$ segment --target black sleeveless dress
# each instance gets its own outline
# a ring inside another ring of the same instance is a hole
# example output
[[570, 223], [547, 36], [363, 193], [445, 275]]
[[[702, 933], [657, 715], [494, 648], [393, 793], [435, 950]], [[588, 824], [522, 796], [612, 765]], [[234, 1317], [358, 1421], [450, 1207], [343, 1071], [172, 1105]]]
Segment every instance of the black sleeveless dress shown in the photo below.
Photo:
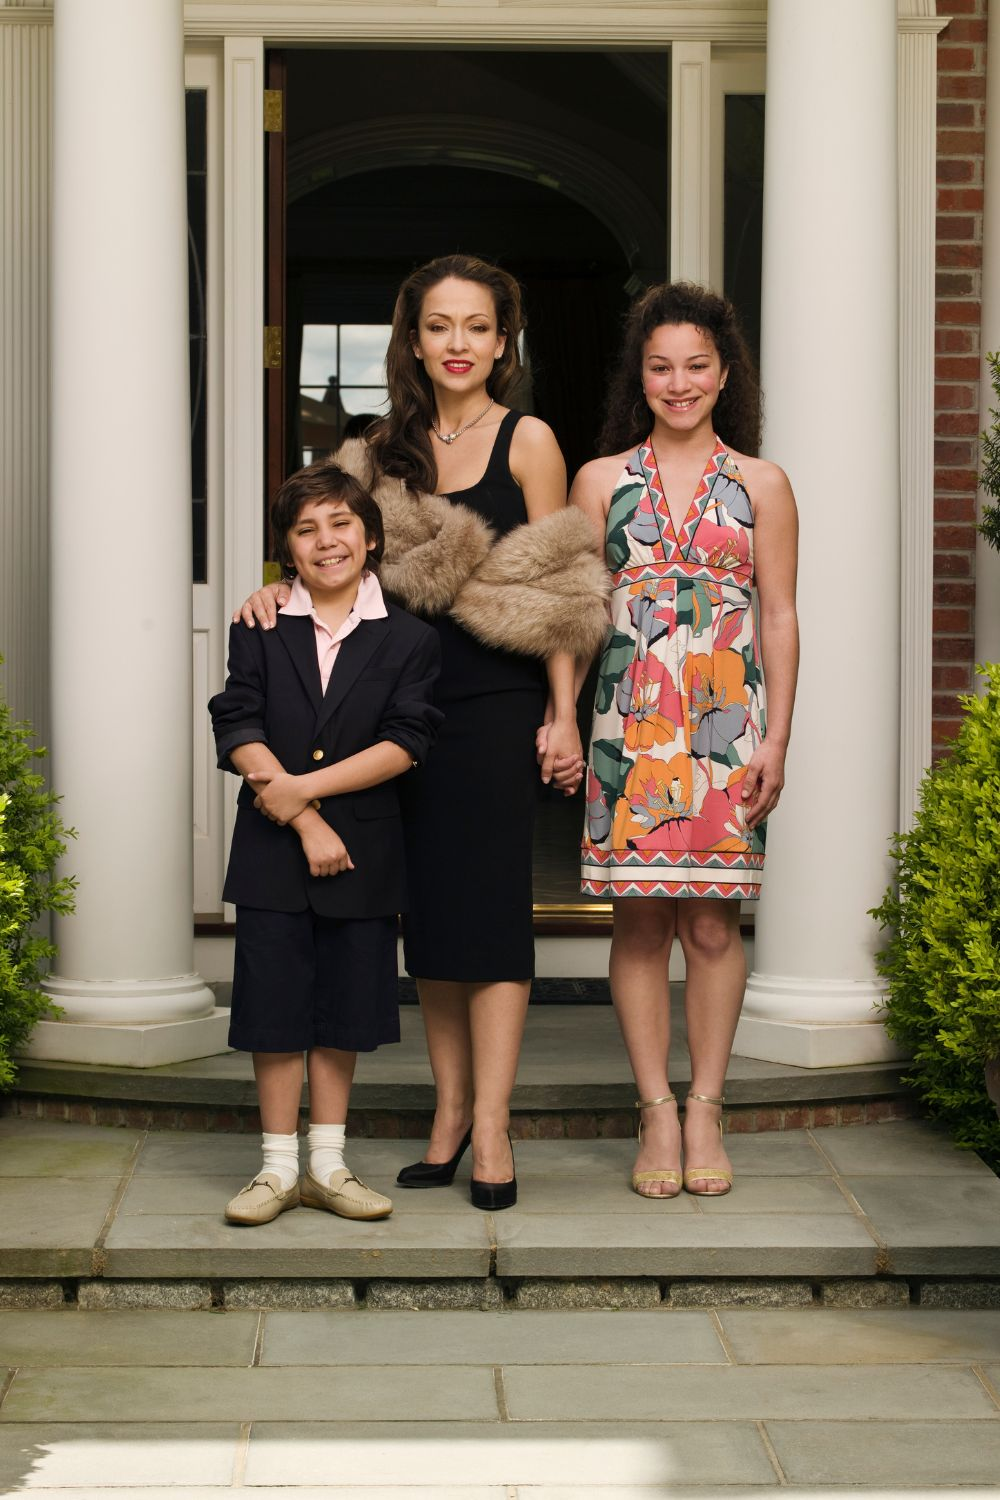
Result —
[[[426, 764], [400, 780], [406, 838], [409, 909], [403, 919], [405, 967], [413, 977], [474, 983], [529, 980], [534, 972], [532, 921], [532, 840], [539, 776], [533, 741], [546, 701], [546, 675], [542, 661], [485, 646], [447, 615], [428, 620], [439, 634], [443, 663], [435, 697], [446, 718]], [[499, 536], [528, 521], [524, 498], [508, 467], [511, 438], [521, 414], [512, 410], [501, 421], [485, 474], [477, 484], [446, 497], [480, 514]]]

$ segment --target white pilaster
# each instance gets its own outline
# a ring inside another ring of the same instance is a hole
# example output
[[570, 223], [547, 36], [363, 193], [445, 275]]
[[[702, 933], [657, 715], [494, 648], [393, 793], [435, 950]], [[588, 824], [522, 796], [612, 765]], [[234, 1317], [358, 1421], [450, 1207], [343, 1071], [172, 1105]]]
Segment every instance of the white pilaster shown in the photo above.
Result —
[[672, 280], [683, 279], [705, 284], [710, 281], [711, 175], [711, 101], [710, 90], [711, 44], [706, 41], [675, 41], [671, 48], [671, 134], [670, 273]]
[[183, 43], [182, 0], [56, 0], [54, 45], [52, 340], [51, 623], [53, 781], [63, 796], [63, 815], [78, 831], [63, 866], [79, 878], [75, 916], [57, 921], [58, 967], [45, 989], [64, 1010], [64, 1021], [42, 1023], [31, 1042], [31, 1055], [147, 1065], [223, 1050], [227, 1018], [193, 968], [191, 805], [191, 581]]
[[[984, 169], [985, 199], [984, 203], [981, 344], [983, 356], [981, 367], [980, 427], [984, 430], [993, 420], [990, 410], [999, 404], [993, 392], [984, 354], [1000, 351], [1000, 220], [1000, 0], [993, 0], [988, 12], [986, 136]], [[975, 658], [977, 663], [1000, 662], [1000, 557], [980, 535], [977, 539], [976, 562]], [[991, 498], [980, 491], [980, 505]]]
[[48, 537], [48, 276], [50, 161], [49, 118], [51, 59], [51, 26], [26, 18], [22, 10], [0, 24], [0, 492], [0, 654], [6, 659], [0, 673], [3, 694], [15, 717], [30, 719], [41, 742], [48, 739], [47, 579]]
[[768, 17], [762, 350], [767, 419], [765, 453], [788, 470], [801, 512], [800, 607], [803, 663], [783, 803], [769, 826], [765, 887], [756, 926], [755, 963], [735, 1046], [738, 1054], [809, 1067], [879, 1059], [894, 1054], [877, 1011], [883, 992], [872, 963], [879, 936], [867, 910], [879, 901], [891, 874], [888, 845], [898, 814], [899, 459], [898, 454], [896, 11], [894, 0], [771, 0]]
[[912, 824], [920, 781], [931, 760], [933, 627], [935, 320], [937, 30], [947, 24], [925, 14], [929, 0], [903, 0], [899, 23], [898, 50], [899, 250], [900, 487], [901, 495], [900, 534], [901, 584], [900, 611], [900, 829], [908, 829]]
[[[245, 598], [262, 583], [262, 535], [257, 504], [248, 504], [248, 497], [260, 497], [264, 470], [264, 164], [263, 145], [264, 46], [262, 36], [225, 38], [223, 63], [224, 159], [225, 202], [224, 231], [226, 276], [224, 309], [225, 409], [225, 551], [223, 593], [227, 605]], [[236, 785], [227, 789], [224, 812], [224, 841], [228, 850], [235, 821]], [[233, 908], [227, 908], [227, 917], [234, 918]]]

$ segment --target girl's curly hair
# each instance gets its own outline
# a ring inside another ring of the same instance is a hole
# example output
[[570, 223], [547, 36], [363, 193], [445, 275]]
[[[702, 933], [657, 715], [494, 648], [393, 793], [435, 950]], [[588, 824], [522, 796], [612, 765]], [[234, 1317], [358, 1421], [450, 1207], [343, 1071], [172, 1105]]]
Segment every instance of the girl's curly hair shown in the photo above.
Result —
[[634, 448], [650, 435], [651, 417], [642, 386], [642, 365], [644, 345], [655, 329], [663, 325], [692, 324], [712, 339], [728, 376], [713, 413], [714, 429], [726, 445], [752, 456], [758, 453], [761, 434], [761, 400], [757, 373], [731, 301], [695, 283], [680, 281], [653, 286], [633, 304], [627, 317], [621, 354], [610, 382], [606, 412], [599, 447], [602, 456]]

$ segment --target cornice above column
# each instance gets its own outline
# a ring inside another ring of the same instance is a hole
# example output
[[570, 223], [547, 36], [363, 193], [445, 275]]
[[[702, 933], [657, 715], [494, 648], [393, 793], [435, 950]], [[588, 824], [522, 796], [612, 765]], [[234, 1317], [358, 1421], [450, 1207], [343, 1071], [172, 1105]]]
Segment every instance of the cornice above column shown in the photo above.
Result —
[[0, 4], [0, 25], [51, 25], [53, 18], [53, 12], [51, 6], [34, 5], [30, 6], [14, 6]]
[[935, 36], [941, 33], [950, 23], [952, 17], [948, 16], [940, 17], [902, 16], [898, 17], [897, 30], [900, 35], [911, 34], [923, 34]]
[[668, 44], [673, 38], [759, 46], [766, 34], [766, 6], [759, 0], [709, 0], [675, 0], [666, 4], [635, 4], [628, 0], [606, 0], [599, 5], [566, 0], [436, 0], [283, 0], [186, 0], [185, 29], [188, 36], [263, 35], [269, 40], [322, 39], [389, 44], [404, 41], [444, 44], [451, 42], [515, 42], [539, 47], [569, 42], [622, 45], [624, 39], [632, 50]]
[[952, 17], [938, 15], [936, 11], [936, 0], [898, 0], [897, 13], [897, 29], [899, 34], [923, 33], [937, 36], [949, 23]]
[[[335, 40], [376, 43], [418, 41], [443, 43], [463, 41], [501, 42], [513, 40], [542, 47], [567, 41], [620, 44], [626, 36], [632, 49], [667, 45], [671, 40], [709, 41], [721, 44], [760, 45], [766, 41], [766, 7], [757, 0], [732, 0], [729, 4], [676, 0], [667, 5], [633, 5], [627, 0], [607, 0], [600, 6], [578, 6], [574, 0], [551, 0], [535, 5], [525, 0], [459, 0], [376, 0], [363, 4], [354, 0], [197, 0], [185, 0], [185, 34], [190, 37], [263, 36], [270, 40]], [[938, 35], [953, 18], [934, 14], [935, 0], [899, 0], [898, 32]], [[51, 25], [53, 13], [51, 2], [20, 5], [0, 2], [0, 25]]]

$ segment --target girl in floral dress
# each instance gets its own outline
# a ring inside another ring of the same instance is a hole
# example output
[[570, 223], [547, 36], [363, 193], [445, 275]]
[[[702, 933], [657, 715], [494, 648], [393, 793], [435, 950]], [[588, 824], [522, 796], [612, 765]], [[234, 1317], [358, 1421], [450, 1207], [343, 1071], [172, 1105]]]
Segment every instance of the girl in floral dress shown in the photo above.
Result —
[[[733, 1178], [720, 1133], [724, 1081], [746, 984], [739, 902], [758, 897], [764, 864], [765, 820], [777, 803], [783, 782], [798, 658], [795, 588], [797, 520], [790, 484], [780, 467], [753, 456], [759, 441], [760, 405], [755, 373], [730, 303], [698, 286], [676, 283], [651, 289], [633, 308], [612, 389], [600, 458], [582, 468], [569, 497], [594, 521], [612, 578], [611, 622], [602, 653], [587, 776], [587, 813], [582, 855], [583, 890], [614, 902], [611, 991], [637, 1085], [641, 1127], [632, 1188], [646, 1197], [727, 1193]], [[681, 941], [687, 972], [685, 997], [692, 1075], [682, 1128], [668, 1080], [669, 1028], [668, 960], [675, 935]]]

